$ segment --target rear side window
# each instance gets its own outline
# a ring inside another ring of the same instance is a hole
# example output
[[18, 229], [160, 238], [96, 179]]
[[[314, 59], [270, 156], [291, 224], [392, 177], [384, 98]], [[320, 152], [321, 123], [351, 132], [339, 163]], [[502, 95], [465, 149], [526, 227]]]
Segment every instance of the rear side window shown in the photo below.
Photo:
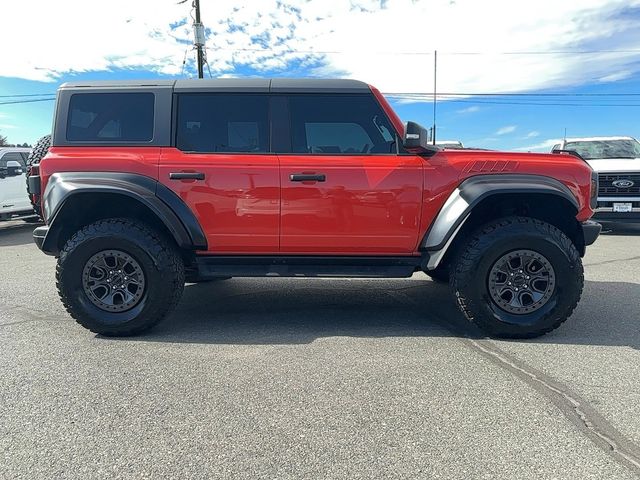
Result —
[[269, 151], [268, 105], [269, 101], [267, 95], [239, 94], [179, 94], [178, 99], [176, 142], [177, 148], [183, 151], [200, 152], [265, 153]]
[[392, 127], [376, 101], [369, 95], [357, 95], [340, 94], [336, 95], [292, 95], [289, 100], [290, 106], [292, 142], [292, 153], [323, 154], [385, 154], [396, 153], [396, 139]]
[[149, 142], [153, 140], [154, 117], [154, 94], [147, 92], [142, 93], [97, 93], [73, 94], [70, 100], [66, 135], [67, 141], [98, 142]]

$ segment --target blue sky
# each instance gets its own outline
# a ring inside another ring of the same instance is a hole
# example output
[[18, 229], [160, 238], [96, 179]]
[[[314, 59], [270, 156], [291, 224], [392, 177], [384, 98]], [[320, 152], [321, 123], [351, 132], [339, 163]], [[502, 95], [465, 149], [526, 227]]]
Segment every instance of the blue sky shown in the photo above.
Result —
[[[430, 98], [418, 94], [433, 91], [433, 50], [438, 49], [438, 93], [507, 93], [519, 96], [449, 96], [438, 99], [438, 139], [460, 139], [467, 145], [494, 149], [548, 150], [555, 139], [561, 138], [566, 127], [569, 136], [608, 135], [640, 135], [640, 94], [640, 84], [640, 1], [597, 0], [565, 1], [439, 0], [261, 1], [202, 0], [202, 20], [207, 27], [208, 60], [213, 76], [314, 77], [345, 77], [361, 79], [392, 95], [392, 103], [403, 120], [414, 120], [428, 127], [433, 122]], [[0, 30], [4, 58], [0, 68], [0, 133], [11, 142], [33, 142], [51, 129], [52, 101], [1, 105], [17, 99], [6, 95], [53, 94], [61, 82], [83, 79], [179, 78], [195, 76], [193, 54], [189, 47], [191, 35], [190, 1], [182, 5], [163, 0], [94, 2], [62, 0], [63, 8], [57, 2], [19, 2], [5, 7], [5, 18], [19, 18], [36, 11], [32, 35], [25, 36], [20, 21]], [[567, 94], [571, 96], [524, 96], [531, 93]], [[93, 20], [88, 22], [82, 17], [91, 12]], [[56, 35], [49, 33], [55, 23]]]

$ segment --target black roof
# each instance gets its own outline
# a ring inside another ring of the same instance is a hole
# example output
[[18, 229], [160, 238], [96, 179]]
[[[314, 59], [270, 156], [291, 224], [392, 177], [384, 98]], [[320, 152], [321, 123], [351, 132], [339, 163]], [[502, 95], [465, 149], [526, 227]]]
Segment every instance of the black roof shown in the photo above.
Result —
[[177, 92], [210, 92], [214, 91], [229, 92], [261, 92], [266, 93], [270, 92], [285, 93], [320, 93], [324, 92], [339, 93], [370, 93], [370, 88], [366, 83], [349, 79], [292, 79], [284, 78], [270, 79], [248, 78], [221, 78], [217, 79], [158, 80], [89, 81], [81, 82], [70, 82], [62, 84], [60, 89], [72, 89], [95, 88], [101, 89], [138, 88], [171, 88]]

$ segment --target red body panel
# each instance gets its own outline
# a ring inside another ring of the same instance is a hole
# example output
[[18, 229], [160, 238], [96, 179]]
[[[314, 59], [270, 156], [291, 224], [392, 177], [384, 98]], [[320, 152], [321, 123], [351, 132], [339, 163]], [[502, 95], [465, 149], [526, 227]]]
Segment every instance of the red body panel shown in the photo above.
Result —
[[39, 170], [42, 192], [44, 192], [49, 178], [52, 174], [60, 172], [123, 172], [144, 175], [156, 179], [158, 178], [158, 165], [161, 149], [157, 147], [107, 147], [103, 146], [97, 147], [58, 147], [50, 147], [47, 154], [40, 163]]
[[[422, 176], [423, 161], [419, 156], [395, 155], [281, 155], [282, 212], [281, 221], [281, 252], [295, 254], [411, 254], [415, 252], [418, 241], [422, 201]], [[326, 182], [291, 182], [290, 174], [326, 174]]]
[[443, 150], [430, 158], [425, 158], [425, 181], [423, 215], [421, 231], [426, 232], [431, 223], [451, 192], [464, 180], [476, 175], [528, 174], [551, 177], [565, 184], [577, 199], [580, 208], [575, 218], [579, 221], [588, 220], [594, 213], [589, 204], [592, 169], [587, 163], [570, 155], [504, 152], [473, 150], [452, 150]]
[[[278, 156], [270, 154], [212, 154], [184, 153], [174, 148], [163, 148], [159, 168], [159, 181], [178, 194], [196, 215], [207, 238], [210, 253], [239, 253], [272, 254], [279, 252], [280, 186]], [[201, 172], [205, 174], [205, 181], [187, 180], [171, 180], [168, 175], [172, 172]]]

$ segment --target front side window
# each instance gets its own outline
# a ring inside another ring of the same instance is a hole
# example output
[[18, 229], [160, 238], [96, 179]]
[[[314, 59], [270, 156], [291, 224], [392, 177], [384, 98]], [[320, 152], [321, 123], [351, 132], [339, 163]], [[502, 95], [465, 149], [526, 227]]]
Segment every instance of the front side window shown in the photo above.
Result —
[[216, 94], [195, 93], [191, 94], [180, 94], [178, 100], [176, 143], [178, 149], [189, 152], [268, 153], [269, 147], [268, 109], [269, 102], [267, 95], [253, 94]]
[[153, 140], [154, 118], [154, 93], [143, 93], [97, 93], [75, 94], [71, 96], [69, 107], [66, 136], [68, 141], [99, 142], [149, 142]]
[[323, 154], [387, 154], [396, 153], [396, 140], [392, 128], [377, 102], [369, 95], [358, 95], [338, 94], [332, 95], [319, 94], [315, 95], [293, 95], [289, 98], [291, 121], [292, 153]]

